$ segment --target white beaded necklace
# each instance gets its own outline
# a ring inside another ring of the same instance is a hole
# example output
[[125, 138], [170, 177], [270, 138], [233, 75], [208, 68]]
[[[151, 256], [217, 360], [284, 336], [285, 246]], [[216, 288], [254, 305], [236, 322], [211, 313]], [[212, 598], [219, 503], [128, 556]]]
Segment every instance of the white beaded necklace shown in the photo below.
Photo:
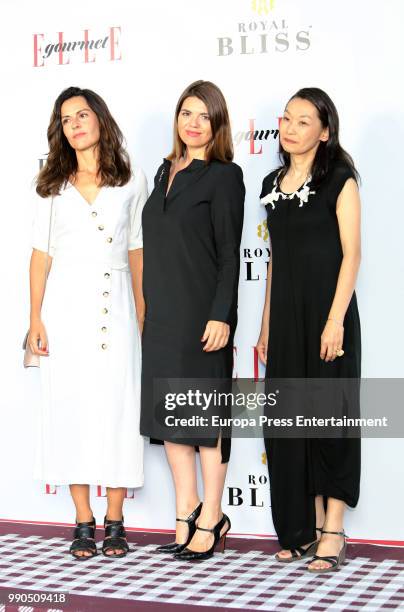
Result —
[[287, 199], [291, 199], [296, 196], [300, 199], [299, 207], [302, 207], [304, 203], [308, 203], [308, 196], [316, 193], [314, 190], [310, 190], [309, 184], [312, 179], [311, 173], [308, 175], [304, 183], [301, 188], [289, 194], [286, 194], [281, 191], [278, 186], [278, 179], [280, 175], [281, 169], [275, 177], [273, 183], [273, 187], [272, 191], [265, 196], [260, 200], [262, 205], [271, 204], [273, 210], [275, 206], [274, 202], [279, 200], [280, 196], [283, 200]]

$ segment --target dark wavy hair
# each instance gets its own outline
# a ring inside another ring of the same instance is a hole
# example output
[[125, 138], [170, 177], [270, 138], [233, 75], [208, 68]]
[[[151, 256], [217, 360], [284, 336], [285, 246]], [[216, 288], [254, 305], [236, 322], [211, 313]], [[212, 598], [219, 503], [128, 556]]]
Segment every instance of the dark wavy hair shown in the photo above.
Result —
[[186, 146], [181, 139], [178, 133], [178, 117], [185, 99], [189, 97], [196, 97], [202, 101], [206, 105], [209, 115], [212, 133], [212, 141], [207, 145], [206, 152], [206, 159], [208, 163], [213, 159], [225, 162], [232, 162], [234, 154], [229, 115], [225, 99], [220, 89], [213, 83], [209, 81], [199, 80], [192, 83], [184, 90], [179, 99], [176, 106], [174, 122], [174, 142], [172, 151], [167, 158], [171, 160], [178, 159], [185, 154]]
[[[289, 100], [288, 103], [292, 100], [298, 98], [307, 100], [313, 104], [316, 109], [323, 128], [328, 128], [329, 132], [329, 137], [327, 141], [321, 141], [316, 152], [311, 171], [312, 179], [311, 183], [313, 186], [318, 185], [325, 179], [331, 166], [338, 162], [343, 162], [349, 166], [358, 182], [361, 180], [352, 158], [342, 147], [339, 141], [339, 117], [335, 105], [327, 93], [319, 88], [311, 87], [299, 89]], [[290, 166], [290, 154], [283, 149], [281, 143], [279, 143], [279, 156], [282, 166], [281, 174], [279, 178], [279, 182], [282, 180]]]
[[49, 151], [46, 163], [38, 174], [36, 190], [40, 196], [45, 197], [59, 194], [61, 188], [65, 186], [70, 177], [74, 176], [77, 171], [77, 159], [75, 151], [70, 145], [63, 132], [61, 117], [61, 108], [63, 103], [72, 97], [81, 96], [85, 98], [89, 107], [94, 111], [98, 118], [100, 131], [99, 148], [99, 163], [98, 176], [101, 186], [123, 186], [128, 182], [131, 176], [131, 169], [129, 157], [123, 146], [124, 139], [122, 133], [103, 99], [92, 90], [75, 87], [70, 87], [61, 92], [55, 102], [47, 132]]

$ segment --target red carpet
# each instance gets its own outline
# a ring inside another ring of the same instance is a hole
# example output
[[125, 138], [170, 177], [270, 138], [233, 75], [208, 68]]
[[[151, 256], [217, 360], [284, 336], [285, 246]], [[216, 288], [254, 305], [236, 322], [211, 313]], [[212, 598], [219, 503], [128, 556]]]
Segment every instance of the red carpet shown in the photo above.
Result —
[[[228, 538], [226, 555], [217, 554], [210, 560], [193, 564], [174, 560], [171, 556], [155, 554], [155, 544], [171, 540], [173, 536], [130, 531], [128, 539], [131, 544], [131, 553], [121, 559], [107, 559], [101, 554], [89, 561], [76, 562], [67, 552], [73, 528], [0, 522], [0, 603], [0, 612], [76, 611], [117, 612], [128, 610], [206, 612], [223, 608], [246, 610], [279, 611], [283, 610], [304, 611], [310, 610], [317, 611], [339, 610], [354, 611], [404, 610], [404, 549], [364, 544], [349, 544], [346, 564], [337, 572], [319, 576], [308, 574], [305, 560], [283, 566], [274, 560], [273, 554], [278, 548], [276, 542], [252, 539]], [[8, 593], [20, 593], [27, 596], [30, 592], [38, 597], [47, 593], [66, 594], [67, 603], [48, 602], [38, 603], [20, 600], [19, 605], [7, 603]], [[98, 530], [97, 541], [102, 540], [102, 530]]]

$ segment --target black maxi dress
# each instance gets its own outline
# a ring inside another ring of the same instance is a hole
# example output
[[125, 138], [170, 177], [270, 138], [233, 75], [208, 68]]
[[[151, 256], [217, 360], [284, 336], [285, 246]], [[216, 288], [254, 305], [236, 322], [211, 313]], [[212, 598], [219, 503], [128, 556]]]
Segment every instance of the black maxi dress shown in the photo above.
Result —
[[[279, 195], [278, 170], [270, 173], [263, 181], [261, 199], [273, 192], [275, 198], [266, 205], [268, 226], [271, 244], [272, 272], [270, 310], [270, 326], [266, 378], [360, 378], [361, 350], [360, 322], [355, 292], [345, 315], [343, 347], [346, 354], [330, 363], [320, 360], [320, 338], [326, 322], [334, 296], [343, 255], [336, 212], [337, 198], [347, 179], [354, 176], [349, 166], [337, 161], [330, 169], [322, 184], [316, 189], [309, 187], [284, 199]], [[272, 515], [279, 542], [283, 549], [295, 548], [316, 540], [314, 496], [318, 494], [342, 500], [351, 507], [356, 506], [359, 495], [360, 469], [360, 438], [301, 439], [297, 438], [272, 438], [265, 440], [270, 480]], [[307, 196], [308, 189], [316, 192]]]
[[[167, 194], [171, 161], [165, 159], [155, 175], [154, 188], [143, 210], [143, 288], [146, 305], [146, 315], [142, 339], [142, 391], [140, 432], [154, 440], [167, 440], [198, 446], [215, 447], [217, 443], [219, 431], [211, 438], [173, 439], [169, 428], [162, 432], [164, 409], [154, 394], [153, 381], [157, 379], [228, 379], [231, 385], [233, 358], [233, 339], [237, 321], [237, 305], [240, 262], [240, 245], [243, 221], [245, 191], [242, 170], [236, 163], [224, 163], [214, 160], [209, 163], [195, 158], [189, 166], [176, 174]], [[201, 340], [208, 320], [214, 320], [229, 323], [231, 332], [227, 346], [221, 350], [205, 353]], [[221, 436], [222, 463], [229, 461], [231, 439]]]

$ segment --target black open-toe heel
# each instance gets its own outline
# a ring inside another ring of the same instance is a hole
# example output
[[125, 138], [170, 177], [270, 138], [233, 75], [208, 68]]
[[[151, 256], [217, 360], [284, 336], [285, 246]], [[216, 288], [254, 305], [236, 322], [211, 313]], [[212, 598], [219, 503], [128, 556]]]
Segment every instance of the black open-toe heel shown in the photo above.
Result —
[[[290, 557], [281, 557], [278, 552], [275, 554], [275, 558], [278, 562], [283, 563], [289, 563], [297, 561], [308, 556], [314, 555], [316, 552], [319, 544], [319, 540], [312, 543], [306, 548], [302, 547], [298, 547], [294, 549], [290, 549], [291, 555]], [[321, 528], [316, 527], [316, 531], [323, 532]]]
[[[96, 519], [93, 517], [92, 521], [86, 522], [76, 523], [73, 535], [73, 541], [70, 547], [69, 551], [75, 559], [82, 560], [87, 560], [97, 555], [97, 550], [95, 540]], [[84, 552], [91, 553], [86, 555], [78, 555], [77, 552]]]
[[[117, 558], [124, 557], [129, 551], [129, 547], [126, 538], [126, 534], [123, 523], [123, 516], [121, 520], [108, 520], [105, 516], [104, 523], [105, 534], [102, 549], [102, 553], [109, 558]], [[123, 552], [110, 554], [109, 555], [108, 551], [118, 549], [119, 549]]]
[[196, 520], [200, 515], [202, 508], [202, 501], [189, 516], [185, 519], [180, 518], [176, 518], [176, 521], [180, 522], [184, 522], [188, 524], [188, 536], [186, 542], [182, 544], [179, 544], [175, 542], [164, 545], [161, 545], [156, 548], [156, 552], [165, 553], [178, 553], [185, 549], [190, 542], [195, 533], [196, 529]]
[[[209, 550], [201, 552], [193, 551], [187, 547], [182, 551], [175, 554], [174, 557], [181, 560], [186, 560], [190, 561], [207, 559], [213, 556], [216, 546], [219, 545], [219, 551], [224, 553], [225, 547], [226, 536], [231, 527], [231, 523], [229, 517], [224, 514], [221, 519], [214, 527], [210, 529], [197, 526], [196, 529], [199, 530], [212, 533], [214, 537], [214, 542]], [[220, 533], [222, 529], [227, 523], [228, 527], [223, 534]]]
[[335, 535], [342, 536], [344, 540], [342, 548], [338, 556], [333, 555], [329, 556], [322, 556], [314, 555], [310, 563], [317, 560], [324, 561], [331, 564], [330, 566], [325, 568], [307, 568], [310, 573], [325, 573], [335, 571], [340, 568], [340, 567], [345, 560], [347, 544], [346, 537], [347, 537], [344, 531], [338, 532], [328, 531], [322, 530], [322, 533], [327, 534], [331, 534]]

